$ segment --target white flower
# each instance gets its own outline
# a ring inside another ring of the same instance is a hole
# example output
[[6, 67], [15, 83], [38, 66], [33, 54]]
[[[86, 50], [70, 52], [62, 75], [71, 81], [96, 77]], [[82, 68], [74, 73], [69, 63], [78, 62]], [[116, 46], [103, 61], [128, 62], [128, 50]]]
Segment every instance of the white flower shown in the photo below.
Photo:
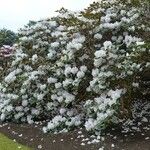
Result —
[[60, 125], [61, 123], [66, 121], [66, 118], [59, 115], [57, 116], [56, 116], [48, 123], [47, 127], [50, 131], [51, 130]]
[[34, 54], [32, 57], [32, 61], [33, 63], [37, 62], [38, 58], [37, 54]]
[[115, 21], [117, 22], [113, 23], [104, 23], [100, 25], [100, 28], [103, 29], [103, 28], [110, 29], [114, 29], [119, 27], [120, 26], [120, 22]]
[[66, 109], [64, 108], [62, 108], [59, 110], [60, 114], [64, 114], [66, 111]]
[[139, 46], [144, 45], [145, 44], [143, 40], [143, 42], [138, 42], [137, 40], [136, 44]]
[[115, 90], [111, 90], [108, 92], [108, 96], [109, 96], [114, 100], [116, 100], [121, 97], [121, 95], [123, 91], [122, 89], [117, 89], [114, 91]]
[[73, 74], [76, 74], [78, 72], [78, 68], [77, 67], [73, 67], [71, 70], [72, 75]]
[[51, 43], [51, 47], [55, 48], [59, 46], [59, 42], [53, 42], [55, 43]]
[[126, 13], [126, 11], [125, 10], [121, 10], [120, 13], [121, 15], [125, 15]]
[[87, 66], [81, 66], [80, 69], [82, 72], [86, 72], [87, 70]]
[[63, 86], [66, 87], [71, 84], [72, 84], [72, 80], [70, 79], [65, 79], [67, 80], [63, 81]]
[[20, 112], [14, 115], [15, 120], [17, 120], [21, 118], [24, 114], [25, 113]]
[[79, 71], [77, 74], [78, 79], [79, 78], [83, 78], [85, 75], [86, 74], [82, 71]]
[[6, 92], [6, 88], [4, 88], [3, 87], [2, 92]]
[[99, 73], [99, 69], [93, 69], [92, 72], [92, 76], [94, 77], [98, 76]]
[[9, 75], [5, 77], [4, 81], [5, 79], [5, 82], [10, 83], [16, 80], [16, 75], [20, 73], [22, 70], [21, 69], [17, 69], [13, 71], [14, 72], [9, 73]]
[[116, 36], [112, 36], [111, 39], [112, 41], [116, 41], [117, 39], [117, 37]]
[[112, 42], [110, 41], [106, 41], [103, 43], [105, 51], [106, 49], [110, 49], [112, 46]]
[[135, 42], [137, 43], [140, 42], [141, 39], [139, 38], [133, 37], [130, 35], [126, 35], [124, 41], [128, 48], [132, 43], [136, 43]]
[[40, 88], [42, 91], [45, 90], [46, 86], [46, 84], [42, 84], [44, 85], [40, 85]]
[[89, 58], [89, 55], [85, 54], [83, 54], [80, 58], [79, 56], [79, 60], [82, 61], [83, 61]]
[[96, 67], [100, 67], [98, 66], [102, 65], [103, 61], [104, 62], [106, 61], [103, 59], [95, 59], [94, 62], [94, 66]]
[[37, 100], [43, 100], [44, 95], [42, 94], [38, 94], [37, 96]]
[[64, 73], [66, 76], [70, 74], [72, 69], [71, 68], [70, 66], [67, 66], [65, 69]]
[[36, 109], [33, 108], [31, 111], [32, 114], [35, 115], [39, 115], [40, 111]]
[[134, 87], [139, 87], [139, 83], [137, 83], [133, 82], [132, 85]]
[[108, 23], [112, 20], [111, 19], [109, 14], [105, 15], [107, 16], [101, 17], [101, 21], [104, 22]]
[[22, 99], [27, 99], [28, 97], [27, 93], [26, 95], [22, 95]]
[[47, 133], [47, 127], [43, 127], [43, 132], [46, 133]]
[[90, 118], [85, 122], [85, 127], [87, 131], [91, 131], [90, 130], [95, 128], [96, 124], [96, 121], [94, 119]]
[[57, 30], [60, 31], [64, 31], [66, 27], [66, 26], [61, 25], [57, 27]]
[[55, 83], [55, 87], [56, 89], [61, 88], [62, 84], [59, 82], [60, 83]]
[[67, 111], [67, 115], [69, 116], [73, 116], [73, 111], [71, 110], [69, 111]]
[[27, 65], [24, 65], [25, 70], [28, 71], [28, 72], [33, 70], [31, 66]]
[[22, 106], [18, 106], [14, 109], [19, 112], [19, 111], [23, 111], [23, 107]]
[[57, 99], [57, 95], [56, 94], [52, 94], [51, 97], [52, 100], [56, 100]]
[[49, 102], [45, 105], [47, 106], [47, 110], [52, 110], [53, 108], [53, 103], [51, 102]]
[[27, 41], [29, 39], [25, 36], [20, 38], [22, 41]]
[[57, 97], [58, 102], [60, 103], [65, 99], [61, 96]]
[[52, 59], [53, 60], [55, 58], [56, 52], [57, 51], [51, 50], [47, 55], [48, 59]]
[[63, 34], [59, 31], [54, 31], [56, 32], [52, 32], [51, 35], [53, 37], [58, 37], [62, 35]]
[[67, 92], [64, 92], [63, 95], [64, 99], [65, 97], [65, 102], [68, 103], [69, 103], [75, 100], [75, 96], [74, 95]]
[[49, 23], [51, 27], [53, 27], [57, 26], [57, 25], [56, 21], [50, 21]]
[[27, 121], [29, 124], [33, 124], [35, 122], [32, 120], [32, 116], [30, 115], [27, 116]]
[[42, 145], [38, 145], [38, 149], [42, 149]]
[[25, 94], [26, 90], [26, 88], [25, 90], [24, 88], [20, 90], [21, 94]]
[[50, 130], [55, 128], [54, 124], [50, 122], [49, 122], [47, 126], [48, 129]]
[[10, 105], [9, 104], [6, 108], [8, 112], [11, 112], [13, 109], [14, 108]]
[[107, 56], [106, 55], [106, 51], [104, 50], [100, 50], [96, 51], [94, 55], [95, 55], [96, 58], [103, 57]]
[[58, 81], [56, 80], [58, 79], [54, 78], [51, 77], [47, 79], [48, 83], [52, 84], [50, 83], [56, 83]]
[[94, 38], [97, 39], [102, 39], [102, 35], [98, 33], [94, 35]]
[[22, 106], [25, 107], [28, 105], [28, 101], [27, 100], [23, 100], [22, 102]]
[[0, 117], [1, 121], [4, 121], [6, 117], [6, 115], [2, 113]]

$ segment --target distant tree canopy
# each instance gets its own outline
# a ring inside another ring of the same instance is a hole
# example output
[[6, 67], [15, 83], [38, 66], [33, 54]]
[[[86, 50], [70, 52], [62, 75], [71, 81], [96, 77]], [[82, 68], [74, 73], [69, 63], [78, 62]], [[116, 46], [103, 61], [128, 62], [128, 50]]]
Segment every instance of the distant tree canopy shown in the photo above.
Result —
[[0, 47], [2, 47], [4, 45], [8, 45], [12, 46], [17, 40], [18, 38], [17, 34], [10, 30], [8, 30], [4, 28], [5, 29], [0, 29]]

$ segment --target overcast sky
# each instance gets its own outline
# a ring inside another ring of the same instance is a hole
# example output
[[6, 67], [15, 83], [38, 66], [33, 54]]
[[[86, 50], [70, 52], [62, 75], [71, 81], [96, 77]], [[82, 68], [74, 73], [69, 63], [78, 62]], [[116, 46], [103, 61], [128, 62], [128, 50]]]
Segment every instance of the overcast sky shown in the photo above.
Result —
[[20, 28], [27, 24], [29, 20], [37, 20], [49, 17], [54, 15], [55, 14], [54, 12], [62, 7], [64, 7], [73, 10], [80, 10], [88, 6], [88, 4], [95, 0], [0, 0], [0, 28], [2, 28], [4, 27], [11, 30], [16, 31]]

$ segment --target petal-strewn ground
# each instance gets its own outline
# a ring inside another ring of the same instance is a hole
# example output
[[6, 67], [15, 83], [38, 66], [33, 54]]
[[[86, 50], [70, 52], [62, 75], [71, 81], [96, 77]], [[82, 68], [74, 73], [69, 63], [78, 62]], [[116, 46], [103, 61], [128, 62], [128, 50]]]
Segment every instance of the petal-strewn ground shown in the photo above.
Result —
[[[146, 124], [141, 126], [141, 129], [137, 132], [130, 132], [126, 133], [118, 129], [116, 130], [112, 130], [105, 135], [102, 139], [104, 140], [96, 144], [96, 142], [95, 137], [91, 137], [88, 135], [82, 130], [76, 130], [73, 132], [62, 134], [55, 135], [51, 134], [44, 134], [41, 130], [40, 126], [32, 125], [26, 125], [28, 124], [21, 125], [9, 123], [10, 124], [1, 124], [0, 132], [8, 136], [9, 138], [14, 139], [18, 142], [28, 146], [36, 150], [40, 149], [45, 150], [99, 150], [99, 148], [104, 147], [104, 150], [109, 150], [113, 149], [117, 150], [149, 150], [150, 138], [150, 125], [146, 123]], [[94, 144], [89, 144], [93, 142]]]

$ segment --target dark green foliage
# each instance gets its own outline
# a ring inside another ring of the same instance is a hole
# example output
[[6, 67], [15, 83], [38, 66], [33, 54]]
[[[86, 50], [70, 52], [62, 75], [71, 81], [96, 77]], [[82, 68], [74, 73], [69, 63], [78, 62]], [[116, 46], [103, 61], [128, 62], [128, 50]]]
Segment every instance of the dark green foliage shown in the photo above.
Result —
[[17, 34], [10, 30], [8, 30], [4, 28], [5, 29], [1, 29], [0, 32], [0, 47], [2, 47], [4, 45], [8, 45], [12, 46], [18, 39], [18, 38]]

